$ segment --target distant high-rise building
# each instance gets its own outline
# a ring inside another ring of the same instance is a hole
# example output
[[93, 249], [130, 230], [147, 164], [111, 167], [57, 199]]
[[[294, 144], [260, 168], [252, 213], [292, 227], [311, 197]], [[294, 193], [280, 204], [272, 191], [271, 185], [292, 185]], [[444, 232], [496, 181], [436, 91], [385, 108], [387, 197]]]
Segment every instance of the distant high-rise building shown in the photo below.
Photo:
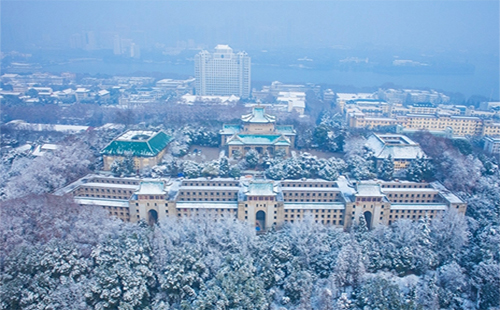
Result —
[[114, 55], [121, 55], [122, 53], [121, 40], [119, 35], [115, 35], [113, 41], [113, 51]]
[[233, 53], [233, 50], [227, 45], [216, 45], [214, 54], [204, 50], [195, 56], [195, 74], [196, 80], [195, 85], [196, 91], [198, 95], [236, 95], [246, 99], [250, 96], [251, 66], [251, 60], [247, 53], [243, 52]]

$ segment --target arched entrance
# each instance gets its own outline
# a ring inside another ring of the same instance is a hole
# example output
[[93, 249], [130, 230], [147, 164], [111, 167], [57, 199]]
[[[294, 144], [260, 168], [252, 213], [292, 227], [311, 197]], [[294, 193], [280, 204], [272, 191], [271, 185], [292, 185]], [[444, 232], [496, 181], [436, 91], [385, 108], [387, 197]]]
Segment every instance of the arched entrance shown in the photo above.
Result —
[[158, 214], [156, 210], [151, 209], [151, 210], [148, 211], [148, 223], [149, 225], [153, 225], [157, 223], [158, 221]]
[[365, 213], [364, 211], [364, 215], [367, 227], [370, 230], [372, 227], [372, 213], [370, 211], [366, 211]]
[[258, 211], [256, 214], [256, 230], [259, 231], [264, 231], [265, 229], [265, 219], [266, 215], [264, 211]]

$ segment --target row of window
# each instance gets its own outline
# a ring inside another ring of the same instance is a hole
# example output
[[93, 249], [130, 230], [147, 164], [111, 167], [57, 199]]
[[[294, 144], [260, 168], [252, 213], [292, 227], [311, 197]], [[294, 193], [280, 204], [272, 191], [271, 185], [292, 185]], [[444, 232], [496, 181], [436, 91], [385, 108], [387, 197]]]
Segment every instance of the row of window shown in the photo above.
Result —
[[300, 195], [301, 197], [306, 196], [308, 197], [311, 196], [315, 197], [316, 195], [317, 194], [318, 197], [335, 197], [333, 196], [338, 197], [340, 193], [291, 193], [283, 192], [283, 196], [294, 196], [296, 197]]
[[[238, 193], [236, 192], [215, 192], [215, 195], [214, 192], [198, 192], [198, 196], [206, 196], [210, 195], [211, 196], [221, 196], [219, 195], [226, 196], [237, 196]], [[196, 196], [197, 196], [197, 192], [180, 192], [180, 195], [191, 196], [191, 195]]]
[[275, 199], [275, 197], [271, 196], [248, 196], [248, 200], [250, 201], [254, 200], [252, 201], [274, 201]]
[[[309, 213], [313, 212], [318, 213], [338, 213], [336, 212], [343, 213], [344, 211], [345, 210], [337, 209], [332, 209], [334, 210], [328, 209], [329, 210], [321, 209], [308, 210], [284, 209], [285, 213], [295, 213], [293, 212], [300, 213]], [[275, 212], [276, 214], [276, 211]]]
[[321, 187], [319, 188], [326, 187], [337, 187], [335, 183], [330, 183], [322, 184], [324, 183], [319, 184], [305, 183], [306, 184], [296, 183], [282, 183], [282, 187], [314, 187], [316, 188]]
[[[401, 211], [401, 213], [413, 213], [417, 213], [417, 210], [395, 210], [390, 210], [390, 213], [400, 213], [400, 212]], [[435, 211], [438, 212], [440, 211], [432, 210], [418, 210], [418, 213], [431, 212], [429, 213], [434, 214]]]
[[237, 201], [237, 198], [214, 198], [216, 199], [212, 198], [180, 198], [179, 201]]
[[183, 182], [182, 186], [225, 186], [237, 186], [239, 185], [238, 182], [223, 183], [221, 182], [206, 182], [208, 183], [200, 182]]
[[297, 199], [287, 198], [283, 200], [286, 202], [341, 202], [341, 200], [339, 199]]
[[429, 186], [428, 185], [418, 184], [382, 184], [381, 187], [384, 188], [429, 188]]
[[140, 184], [139, 183], [139, 181], [121, 180], [111, 179], [113, 180], [105, 179], [93, 179], [92, 182], [101, 183], [121, 184], [136, 185]]
[[85, 187], [84, 190], [84, 191], [97, 192], [117, 193], [132, 194], [132, 191], [130, 190], [123, 190], [123, 191], [119, 189], [120, 190], [111, 189], [113, 190], [103, 188], [99, 189], [100, 188], [89, 188]]

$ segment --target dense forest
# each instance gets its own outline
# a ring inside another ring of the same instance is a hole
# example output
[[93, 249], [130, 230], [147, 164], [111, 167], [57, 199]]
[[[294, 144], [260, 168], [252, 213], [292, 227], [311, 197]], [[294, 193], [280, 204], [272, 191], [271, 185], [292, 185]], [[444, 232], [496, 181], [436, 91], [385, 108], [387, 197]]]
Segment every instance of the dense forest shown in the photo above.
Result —
[[471, 153], [469, 147], [423, 133], [414, 137], [433, 158], [434, 178], [441, 181], [468, 203], [467, 217], [450, 212], [439, 219], [415, 222], [402, 220], [390, 226], [368, 230], [363, 222], [347, 231], [317, 224], [311, 219], [287, 225], [278, 230], [257, 235], [252, 227], [234, 220], [214, 221], [209, 215], [186, 219], [171, 219], [153, 226], [125, 223], [107, 216], [100, 210], [77, 206], [70, 197], [56, 197], [46, 193], [68, 180], [61, 178], [69, 173], [64, 168], [71, 159], [83, 161], [78, 169], [87, 169], [83, 160], [93, 152], [60, 151], [51, 161], [52, 169], [42, 169], [48, 162], [29, 162], [8, 179], [8, 192], [31, 179], [36, 186], [22, 188], [22, 195], [11, 194], [1, 204], [1, 309], [329, 309], [498, 309], [500, 296], [500, 233], [499, 218], [500, 198], [498, 169], [487, 157]]
[[[402, 220], [390, 226], [368, 230], [363, 222], [347, 231], [317, 224], [311, 219], [287, 225], [278, 230], [256, 235], [255, 229], [235, 220], [215, 221], [208, 215], [187, 219], [171, 219], [154, 225], [125, 223], [109, 217], [99, 209], [77, 206], [70, 197], [56, 197], [49, 193], [100, 167], [99, 152], [118, 132], [95, 130], [79, 135], [58, 138], [59, 150], [46, 156], [34, 158], [11, 151], [3, 153], [0, 169], [1, 195], [0, 247], [1, 309], [316, 309], [500, 309], [500, 285], [500, 179], [497, 159], [483, 155], [478, 141], [440, 139], [422, 131], [412, 137], [431, 159], [418, 159], [401, 177], [416, 181], [438, 180], [469, 204], [466, 217], [450, 212], [439, 219], [414, 222]], [[363, 147], [363, 132], [349, 133], [342, 130], [334, 115], [325, 115], [305, 130], [297, 123], [299, 145], [314, 145], [325, 151], [343, 151], [343, 157], [321, 158], [302, 153], [291, 158], [257, 158], [251, 154], [230, 163], [227, 157], [200, 163], [180, 158], [192, 144], [214, 146], [218, 143], [216, 132], [207, 122], [206, 127], [185, 125], [180, 129], [168, 131], [176, 138], [170, 154], [161, 165], [143, 173], [147, 176], [182, 175], [186, 177], [213, 176], [237, 177], [243, 169], [259, 169], [270, 179], [316, 177], [333, 180], [343, 173], [359, 180], [377, 177], [390, 180], [396, 177], [390, 161], [375, 169], [370, 151]], [[34, 138], [12, 131], [9, 137], [23, 143]], [[125, 172], [118, 167], [114, 172], [119, 175]]]

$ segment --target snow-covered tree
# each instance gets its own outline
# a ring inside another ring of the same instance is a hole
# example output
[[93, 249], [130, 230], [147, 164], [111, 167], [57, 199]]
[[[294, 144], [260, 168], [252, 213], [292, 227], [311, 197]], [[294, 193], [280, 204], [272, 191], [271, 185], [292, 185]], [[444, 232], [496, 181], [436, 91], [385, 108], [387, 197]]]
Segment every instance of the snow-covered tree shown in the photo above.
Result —
[[259, 153], [256, 151], [252, 149], [245, 154], [245, 161], [249, 168], [255, 168], [259, 162], [260, 158]]
[[381, 166], [379, 167], [378, 172], [378, 176], [379, 178], [384, 180], [389, 181], [393, 179], [394, 169], [394, 162], [391, 155], [389, 155], [389, 157], [384, 159]]
[[434, 174], [434, 168], [429, 159], [422, 157], [418, 157], [412, 161], [406, 170], [406, 178], [411, 181], [419, 182], [424, 181], [429, 181], [433, 178]]

